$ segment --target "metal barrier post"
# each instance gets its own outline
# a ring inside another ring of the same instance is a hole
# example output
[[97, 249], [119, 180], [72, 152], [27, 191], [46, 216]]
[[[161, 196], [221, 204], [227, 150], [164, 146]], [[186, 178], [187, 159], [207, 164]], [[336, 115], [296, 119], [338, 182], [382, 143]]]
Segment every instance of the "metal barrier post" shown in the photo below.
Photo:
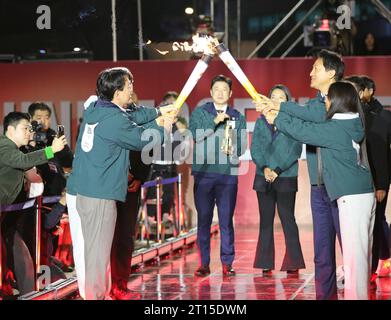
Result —
[[181, 233], [184, 231], [185, 227], [185, 217], [183, 207], [183, 201], [182, 182], [182, 173], [178, 174], [178, 190], [179, 208], [179, 233]]
[[174, 237], [177, 237], [180, 233], [179, 218], [180, 220], [179, 213], [179, 207], [180, 205], [178, 193], [178, 182], [175, 182], [173, 188], [174, 186], [174, 218], [173, 216], [174, 224]]
[[143, 223], [141, 225], [141, 235], [140, 237], [141, 241], [144, 241], [144, 234], [146, 227], [145, 222], [146, 224], [145, 217], [144, 207], [145, 199], [145, 187], [144, 189], [141, 185], [141, 221], [143, 221]]
[[147, 210], [147, 201], [146, 197], [147, 193], [147, 188], [142, 187], [141, 192], [141, 202], [142, 200], [141, 207], [142, 217], [143, 223], [141, 233], [141, 240], [144, 240], [144, 234], [146, 234], [147, 244], [149, 247], [150, 237], [150, 227], [148, 219]]
[[42, 196], [37, 197], [36, 212], [36, 237], [35, 250], [36, 256], [35, 255], [36, 272], [36, 286], [35, 290], [39, 292], [39, 283], [38, 276], [40, 272], [40, 265], [41, 245], [41, 221], [42, 201]]
[[156, 239], [158, 243], [161, 243], [161, 239], [160, 235], [162, 227], [162, 220], [161, 193], [161, 185], [162, 187], [161, 180], [162, 180], [161, 177], [159, 177], [155, 180], [157, 181], [156, 190], [156, 205], [157, 217], [156, 222], [157, 220], [156, 235]]

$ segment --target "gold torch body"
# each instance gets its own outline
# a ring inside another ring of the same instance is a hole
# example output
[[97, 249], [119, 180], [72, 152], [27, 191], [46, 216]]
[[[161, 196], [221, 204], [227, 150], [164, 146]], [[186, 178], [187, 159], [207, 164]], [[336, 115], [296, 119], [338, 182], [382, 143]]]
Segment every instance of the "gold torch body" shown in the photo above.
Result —
[[221, 147], [222, 152], [230, 156], [233, 154], [234, 148], [233, 143], [233, 139], [234, 121], [228, 120], [225, 122], [223, 139]]

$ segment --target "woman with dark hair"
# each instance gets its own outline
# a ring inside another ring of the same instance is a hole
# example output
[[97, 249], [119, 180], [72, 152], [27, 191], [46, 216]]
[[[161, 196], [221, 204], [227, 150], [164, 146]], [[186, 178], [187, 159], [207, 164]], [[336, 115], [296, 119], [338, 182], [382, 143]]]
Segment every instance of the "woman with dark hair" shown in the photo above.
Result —
[[[256, 173], [253, 188], [257, 193], [260, 214], [259, 235], [254, 264], [254, 268], [262, 268], [264, 273], [268, 273], [275, 268], [275, 255], [273, 227], [276, 206], [277, 206], [285, 238], [286, 250], [281, 270], [290, 273], [297, 273], [298, 269], [305, 268], [299, 237], [299, 233], [294, 214], [297, 187], [298, 161], [302, 148], [302, 144], [290, 138], [268, 123], [262, 114], [256, 122], [252, 139], [251, 154], [256, 166]], [[291, 95], [287, 87], [280, 85], [276, 85], [271, 90], [269, 95], [272, 101], [284, 102], [291, 100]]]
[[[347, 82], [336, 82], [330, 86], [326, 99], [327, 121], [320, 123], [308, 122], [295, 118], [290, 117], [287, 113], [280, 113], [275, 123], [278, 129], [295, 139], [304, 143], [317, 145], [321, 147], [322, 168], [320, 168], [324, 184], [331, 200], [337, 200], [342, 242], [345, 279], [345, 286], [344, 291], [345, 299], [368, 299], [368, 293], [373, 229], [375, 214], [375, 199], [372, 178], [367, 159], [364, 135], [364, 118], [358, 94], [352, 84]], [[273, 115], [269, 113], [266, 118], [273, 123]]]

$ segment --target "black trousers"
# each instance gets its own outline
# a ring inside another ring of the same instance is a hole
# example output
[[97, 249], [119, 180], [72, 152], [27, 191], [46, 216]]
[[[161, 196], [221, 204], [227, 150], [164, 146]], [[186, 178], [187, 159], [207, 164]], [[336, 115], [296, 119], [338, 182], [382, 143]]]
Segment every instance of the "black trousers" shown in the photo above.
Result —
[[125, 289], [130, 275], [132, 254], [134, 250], [134, 239], [136, 230], [137, 216], [139, 207], [140, 189], [136, 192], [127, 192], [126, 203], [117, 202], [117, 218], [111, 253], [111, 273], [113, 286], [117, 286]]
[[389, 190], [386, 190], [386, 196], [382, 202], [377, 202], [376, 207], [375, 221], [374, 225], [373, 236], [372, 262], [372, 273], [376, 272], [378, 265], [379, 259], [385, 260], [390, 258], [389, 227], [387, 223], [385, 214], [386, 210], [387, 200]]
[[274, 190], [264, 192], [257, 192], [260, 216], [259, 235], [254, 264], [254, 268], [271, 269], [275, 269], [274, 225], [275, 209], [277, 204], [277, 206], [284, 233], [286, 249], [281, 269], [283, 271], [305, 268], [304, 260], [299, 239], [299, 234], [294, 215], [295, 202], [296, 198], [296, 192], [278, 192]]

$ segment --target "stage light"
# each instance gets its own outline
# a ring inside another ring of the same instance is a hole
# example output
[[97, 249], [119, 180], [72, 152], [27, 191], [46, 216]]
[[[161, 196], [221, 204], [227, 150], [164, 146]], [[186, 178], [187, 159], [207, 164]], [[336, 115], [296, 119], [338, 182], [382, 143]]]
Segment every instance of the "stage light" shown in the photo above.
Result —
[[320, 31], [330, 31], [330, 21], [327, 19], [322, 19], [322, 23], [320, 27], [317, 29]]
[[72, 50], [75, 52], [80, 52], [81, 50], [81, 48], [77, 47], [76, 47]]
[[190, 7], [188, 7], [185, 9], [185, 13], [189, 15], [192, 15], [194, 13], [194, 9]]

